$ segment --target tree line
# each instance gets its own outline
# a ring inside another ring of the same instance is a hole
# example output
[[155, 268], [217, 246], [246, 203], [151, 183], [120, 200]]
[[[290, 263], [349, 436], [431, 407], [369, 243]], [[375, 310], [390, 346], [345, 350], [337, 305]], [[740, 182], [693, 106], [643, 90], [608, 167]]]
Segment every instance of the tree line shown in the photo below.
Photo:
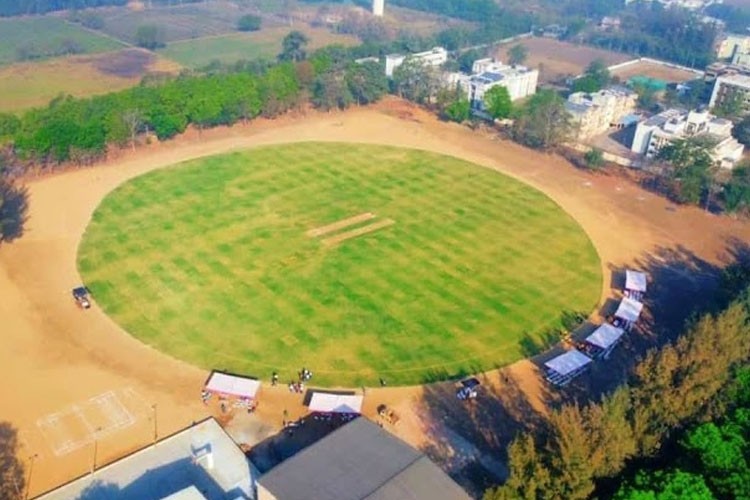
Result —
[[[486, 492], [485, 500], [514, 499], [587, 499], [595, 492], [596, 482], [617, 476], [630, 460], [656, 455], [681, 428], [721, 411], [723, 395], [736, 379], [738, 372], [750, 359], [750, 271], [738, 265], [725, 271], [723, 295], [734, 298], [715, 311], [707, 313], [687, 326], [685, 333], [676, 340], [660, 348], [651, 350], [635, 365], [629, 383], [620, 387], [600, 401], [582, 405], [576, 403], [566, 404], [552, 412], [546, 424], [535, 432], [522, 433], [513, 440], [508, 449], [509, 477], [504, 486]], [[622, 498], [679, 498], [655, 496], [628, 496], [625, 484]]]
[[43, 108], [29, 110], [19, 117], [0, 113], [0, 137], [5, 144], [6, 161], [15, 165], [53, 165], [64, 162], [88, 164], [102, 158], [110, 145], [134, 145], [138, 136], [146, 132], [154, 134], [159, 140], [168, 139], [184, 131], [190, 124], [200, 129], [250, 120], [258, 116], [271, 117], [277, 116], [308, 101], [322, 109], [343, 108], [351, 104], [366, 104], [380, 99], [387, 90], [387, 82], [379, 64], [371, 62], [357, 64], [348, 59], [346, 52], [335, 48], [318, 51], [308, 59], [305, 49], [308, 40], [303, 33], [293, 32], [284, 39], [284, 51], [279, 55], [280, 63], [259, 68], [257, 72], [222, 72], [205, 75], [183, 75], [174, 79], [146, 81], [134, 88], [90, 98], [59, 97]]

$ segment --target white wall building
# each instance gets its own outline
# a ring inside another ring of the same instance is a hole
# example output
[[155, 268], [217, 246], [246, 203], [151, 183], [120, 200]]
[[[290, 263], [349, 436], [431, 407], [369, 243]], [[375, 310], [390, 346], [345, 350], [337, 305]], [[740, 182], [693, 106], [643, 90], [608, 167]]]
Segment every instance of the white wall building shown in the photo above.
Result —
[[615, 126], [626, 116], [635, 112], [638, 96], [634, 91], [622, 86], [613, 86], [594, 93], [577, 92], [570, 94], [566, 103], [566, 109], [572, 118], [573, 125], [575, 126], [577, 139], [585, 139], [607, 131], [610, 127]]
[[506, 65], [494, 59], [488, 58], [474, 61], [471, 75], [452, 73], [447, 76], [448, 83], [452, 85], [457, 84], [467, 95], [474, 109], [484, 110], [484, 95], [490, 89], [496, 86], [503, 86], [507, 88], [511, 99], [513, 101], [532, 95], [536, 92], [539, 74], [537, 70], [518, 65], [514, 66]]
[[750, 111], [750, 75], [742, 74], [725, 74], [716, 78], [709, 103], [709, 109], [722, 104], [724, 100], [738, 94], [742, 97], [742, 107], [745, 112]]
[[744, 35], [732, 34], [727, 33], [719, 40], [716, 46], [716, 57], [720, 59], [726, 59], [733, 58], [736, 53], [745, 53], [750, 52], [750, 37]]
[[707, 111], [687, 111], [679, 109], [669, 109], [638, 124], [634, 136], [631, 150], [650, 158], [655, 157], [661, 148], [675, 140], [701, 136], [713, 140], [716, 144], [712, 150], [711, 156], [718, 165], [724, 168], [732, 168], [741, 159], [744, 148], [731, 134], [733, 126], [731, 121], [713, 116]]
[[433, 66], [440, 66], [446, 62], [448, 58], [448, 52], [442, 47], [435, 47], [428, 51], [408, 55], [394, 54], [386, 55], [385, 73], [387, 77], [392, 78], [394, 70], [403, 64], [406, 59], [415, 60], [419, 61], [423, 64]]

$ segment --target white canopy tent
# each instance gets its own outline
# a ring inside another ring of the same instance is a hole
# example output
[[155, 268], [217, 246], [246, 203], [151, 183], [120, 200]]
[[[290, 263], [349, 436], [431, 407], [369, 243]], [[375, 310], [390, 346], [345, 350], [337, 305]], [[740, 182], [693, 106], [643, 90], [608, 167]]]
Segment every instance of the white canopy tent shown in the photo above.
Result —
[[606, 358], [620, 340], [624, 333], [624, 330], [607, 323], [604, 323], [597, 328], [593, 333], [586, 338], [586, 342], [598, 350], [597, 355]]
[[565, 385], [577, 375], [583, 371], [593, 360], [576, 349], [573, 349], [561, 355], [546, 362], [545, 365], [548, 369], [548, 373], [547, 380], [556, 385]]
[[260, 381], [252, 378], [213, 371], [206, 382], [205, 389], [206, 391], [228, 395], [237, 397], [255, 399], [261, 385]]
[[621, 319], [629, 323], [635, 323], [639, 318], [643, 308], [643, 303], [624, 296], [614, 316]]
[[359, 395], [343, 395], [320, 392], [313, 392], [308, 408], [311, 412], [330, 413], [361, 413], [363, 401], [363, 396]]
[[647, 289], [647, 277], [645, 273], [637, 271], [630, 270], [626, 270], [626, 276], [625, 289], [631, 291], [640, 292], [645, 293]]

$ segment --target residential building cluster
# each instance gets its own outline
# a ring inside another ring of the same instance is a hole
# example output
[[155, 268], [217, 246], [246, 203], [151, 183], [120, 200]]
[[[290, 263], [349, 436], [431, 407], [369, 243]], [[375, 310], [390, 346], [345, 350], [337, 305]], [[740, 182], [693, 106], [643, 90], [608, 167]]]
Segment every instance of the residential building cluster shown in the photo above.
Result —
[[583, 140], [607, 131], [612, 127], [617, 127], [627, 124], [629, 119], [633, 122], [638, 96], [634, 91], [622, 86], [613, 86], [594, 93], [577, 92], [570, 95], [566, 102], [566, 109], [570, 115], [575, 131], [577, 140]]
[[639, 123], [636, 127], [630, 150], [653, 159], [663, 147], [677, 140], [698, 137], [703, 137], [714, 144], [710, 153], [715, 162], [723, 168], [732, 168], [741, 158], [745, 147], [731, 135], [733, 125], [731, 121], [716, 117], [706, 110], [690, 111], [679, 109], [668, 109]]
[[472, 65], [472, 74], [452, 73], [445, 76], [449, 85], [457, 85], [468, 97], [473, 109], [478, 110], [484, 110], [484, 96], [492, 87], [501, 86], [507, 88], [511, 102], [535, 94], [540, 71], [519, 65], [507, 65], [497, 60], [490, 58], [476, 60]]
[[742, 72], [724, 74], [716, 78], [714, 84], [709, 103], [709, 108], [720, 106], [730, 99], [739, 99], [744, 113], [750, 111], [750, 73]]

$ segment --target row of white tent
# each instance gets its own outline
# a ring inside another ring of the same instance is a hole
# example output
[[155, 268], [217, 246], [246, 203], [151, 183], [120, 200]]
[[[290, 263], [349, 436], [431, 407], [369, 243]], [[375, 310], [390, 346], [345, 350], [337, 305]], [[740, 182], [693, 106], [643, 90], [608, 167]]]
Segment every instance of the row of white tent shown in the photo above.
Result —
[[[229, 397], [233, 397], [253, 400], [257, 399], [261, 384], [259, 380], [253, 378], [216, 371], [212, 371], [205, 384], [204, 390], [213, 393]], [[311, 412], [330, 413], [361, 413], [364, 396], [351, 394], [335, 394], [324, 392], [313, 392], [308, 407]]]
[[[611, 352], [621, 339], [627, 328], [638, 320], [643, 309], [643, 303], [624, 296], [613, 316], [624, 322], [625, 328], [606, 323], [602, 324], [585, 339], [586, 344], [592, 348], [594, 358], [607, 358]], [[547, 380], [555, 385], [564, 386], [579, 374], [584, 371], [593, 360], [590, 356], [576, 349], [573, 349], [546, 362], [547, 374]], [[631, 292], [646, 293], [647, 279], [645, 273], [627, 270], [625, 289]]]

